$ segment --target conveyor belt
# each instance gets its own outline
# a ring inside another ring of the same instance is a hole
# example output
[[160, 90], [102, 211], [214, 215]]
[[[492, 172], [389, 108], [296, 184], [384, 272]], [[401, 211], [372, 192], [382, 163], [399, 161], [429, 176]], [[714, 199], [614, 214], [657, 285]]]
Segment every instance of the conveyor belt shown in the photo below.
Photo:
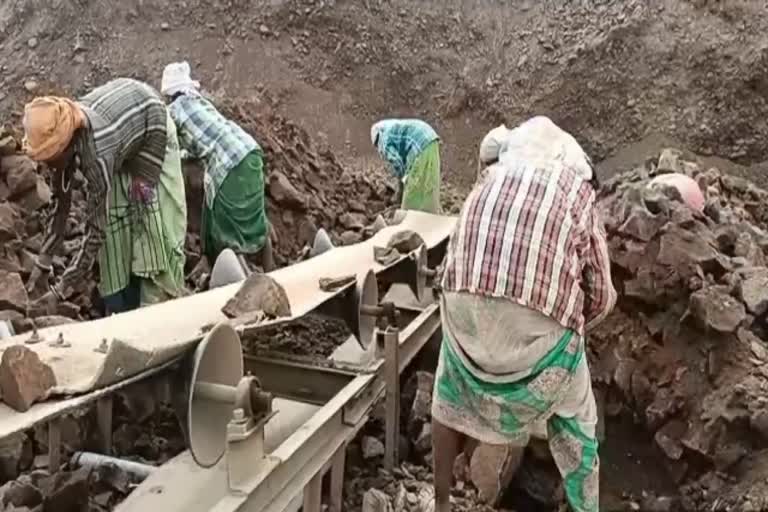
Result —
[[[201, 339], [201, 328], [226, 319], [220, 310], [239, 288], [239, 283], [226, 287], [107, 318], [41, 330], [40, 335], [53, 341], [61, 332], [72, 347], [56, 348], [44, 343], [30, 345], [53, 370], [58, 382], [53, 394], [66, 395], [89, 393], [75, 398], [61, 399], [38, 404], [25, 413], [18, 413], [0, 404], [0, 438], [26, 428], [69, 409], [97, 399], [103, 393], [94, 391], [110, 386], [114, 388], [127, 379], [167, 363], [180, 356]], [[402, 230], [413, 230], [422, 237], [429, 249], [447, 240], [456, 219], [409, 211], [401, 224], [386, 228], [365, 242], [336, 249], [295, 265], [274, 271], [270, 275], [283, 286], [289, 298], [293, 316], [264, 323], [264, 326], [289, 321], [304, 315], [335, 295], [318, 289], [318, 279], [340, 277], [354, 273], [360, 275], [372, 268], [376, 273], [386, 269], [373, 259], [373, 247], [385, 245], [393, 234]], [[11, 345], [23, 343], [29, 334], [2, 340], [0, 350]], [[113, 341], [106, 355], [95, 350], [105, 337]]]

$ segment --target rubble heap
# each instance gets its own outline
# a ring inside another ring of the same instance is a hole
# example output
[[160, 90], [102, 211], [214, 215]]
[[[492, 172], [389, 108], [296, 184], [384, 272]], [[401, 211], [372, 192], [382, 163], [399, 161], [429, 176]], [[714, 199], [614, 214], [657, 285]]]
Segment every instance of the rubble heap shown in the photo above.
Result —
[[[658, 160], [648, 162], [646, 168], [617, 176], [604, 185], [600, 195], [609, 241], [614, 283], [620, 295], [617, 309], [590, 337], [591, 367], [597, 386], [607, 388], [606, 416], [617, 415], [627, 408], [654, 436], [655, 443], [665, 455], [668, 473], [679, 484], [695, 482], [685, 488], [681, 506], [686, 510], [698, 510], [700, 505], [716, 502], [742, 509], [749, 500], [760, 508], [768, 506], [764, 492], [756, 503], [755, 493], [728, 493], [729, 478], [744, 468], [746, 456], [765, 447], [768, 440], [768, 403], [764, 391], [768, 385], [768, 269], [765, 254], [768, 244], [765, 209], [768, 193], [741, 179], [721, 174], [717, 169], [702, 169], [694, 162], [684, 161], [679, 151], [665, 150]], [[652, 176], [672, 172], [684, 173], [696, 180], [707, 198], [703, 214], [684, 206], [675, 189], [652, 189], [646, 185]]]
[[[432, 467], [431, 404], [434, 374], [424, 371], [416, 371], [406, 381], [402, 389], [401, 408], [402, 419], [399, 452], [402, 463], [391, 472], [383, 469], [384, 446], [383, 441], [384, 418], [383, 403], [374, 410], [374, 419], [367, 424], [361, 435], [347, 448], [347, 474], [344, 491], [344, 510], [360, 510], [364, 512], [431, 512], [434, 504], [434, 493]], [[482, 512], [495, 510], [486, 504], [488, 499], [482, 495], [484, 490], [483, 480], [486, 475], [471, 470], [461, 456], [454, 471], [457, 481], [452, 490], [453, 510]], [[497, 447], [496, 452], [504, 450]]]
[[[19, 152], [19, 134], [3, 128], [0, 132], [0, 246], [0, 320], [12, 321], [17, 332], [29, 329], [31, 325], [25, 319], [31, 299], [36, 298], [45, 291], [45, 283], [39, 280], [38, 287], [30, 297], [25, 288], [25, 282], [34, 268], [35, 259], [42, 246], [44, 225], [52, 209], [52, 192], [46, 181], [48, 174], [45, 169], [39, 169], [37, 164]], [[45, 317], [37, 323], [40, 327], [64, 323], [67, 318], [74, 319], [91, 314], [91, 296], [96, 282], [84, 283], [80, 294], [71, 302], [60, 303], [54, 317], [40, 311]], [[83, 226], [77, 220], [84, 202], [81, 190], [74, 190], [73, 212], [68, 225], [68, 236], [63, 245], [63, 253], [53, 259], [54, 270], [62, 272], [74, 256], [79, 246], [78, 238], [83, 232]]]
[[268, 103], [269, 99], [266, 95], [264, 102], [222, 102], [222, 108], [228, 117], [235, 120], [248, 132], [253, 135], [265, 151], [266, 186], [269, 198], [267, 209], [269, 220], [276, 233], [276, 250], [280, 263], [289, 263], [305, 245], [311, 245], [318, 228], [323, 228], [330, 233], [334, 244], [346, 245], [363, 241], [364, 229], [376, 216], [392, 205], [395, 197], [395, 183], [375, 174], [368, 175], [345, 168], [330, 149], [317, 147], [304, 129], [277, 113]]

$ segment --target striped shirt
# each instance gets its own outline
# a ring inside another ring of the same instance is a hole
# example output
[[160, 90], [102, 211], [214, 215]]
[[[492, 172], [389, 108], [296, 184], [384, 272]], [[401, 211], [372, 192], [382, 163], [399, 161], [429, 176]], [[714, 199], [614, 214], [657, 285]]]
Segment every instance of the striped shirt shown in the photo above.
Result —
[[170, 106], [170, 113], [177, 127], [181, 146], [190, 156], [203, 161], [205, 166], [204, 185], [206, 205], [212, 209], [216, 194], [230, 171], [236, 167], [250, 153], [261, 149], [257, 142], [238, 125], [222, 116], [212, 104], [203, 97], [185, 94], [178, 97]]
[[433, 128], [425, 122], [417, 119], [392, 119], [377, 123], [381, 127], [378, 133], [377, 149], [381, 156], [390, 164], [393, 174], [399, 179], [403, 179], [415, 160], [429, 144], [440, 139]]
[[75, 151], [75, 164], [66, 170], [56, 173], [54, 187], [57, 194], [57, 207], [49, 234], [43, 246], [42, 254], [52, 255], [65, 237], [66, 220], [69, 214], [72, 175], [79, 168], [86, 180], [86, 231], [79, 252], [54, 289], [57, 294], [65, 296], [83, 282], [94, 263], [105, 238], [107, 199], [114, 173], [124, 172], [154, 187], [158, 183], [162, 170], [166, 148], [167, 109], [160, 95], [148, 85], [132, 79], [119, 78], [95, 89], [78, 101], [87, 118], [88, 128], [80, 130], [73, 139]]
[[492, 166], [472, 191], [463, 206], [456, 230], [451, 236], [442, 286], [446, 291], [465, 292], [490, 297], [504, 298], [547, 315], [563, 326], [574, 330], [580, 334], [603, 319], [615, 305], [616, 293], [611, 282], [609, 258], [605, 233], [596, 205], [594, 189], [571, 168], [557, 162], [532, 164], [507, 158], [503, 163]]

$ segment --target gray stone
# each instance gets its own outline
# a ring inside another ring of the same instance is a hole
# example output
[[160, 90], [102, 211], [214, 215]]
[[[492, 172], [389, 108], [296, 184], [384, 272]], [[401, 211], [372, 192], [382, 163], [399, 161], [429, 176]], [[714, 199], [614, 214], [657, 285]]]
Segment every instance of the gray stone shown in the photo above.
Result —
[[673, 439], [660, 429], [654, 436], [655, 442], [668, 458], [679, 461], [683, 453], [683, 448], [679, 441]]
[[25, 312], [28, 305], [28, 295], [20, 274], [0, 270], [0, 310], [4, 310], [9, 309], [21, 312]]
[[361, 242], [363, 238], [362, 232], [351, 230], [347, 230], [342, 233], [340, 237], [340, 243], [344, 246], [355, 244]]
[[358, 230], [362, 230], [367, 222], [367, 218], [365, 214], [361, 213], [352, 212], [348, 212], [339, 216], [338, 222], [346, 229]]
[[661, 236], [659, 253], [657, 259], [658, 263], [675, 267], [688, 263], [706, 264], [716, 262], [718, 254], [714, 243], [714, 238], [710, 236], [705, 236], [705, 232], [691, 232], [677, 227], [673, 227]]
[[408, 253], [418, 248], [422, 245], [424, 245], [424, 241], [418, 233], [410, 230], [403, 230], [397, 232], [391, 236], [387, 244], [387, 248], [393, 248], [403, 254]]
[[679, 173], [684, 171], [682, 156], [682, 151], [672, 148], [667, 148], [661, 151], [657, 167], [657, 171], [664, 173]]
[[31, 441], [25, 433], [15, 433], [0, 440], [0, 481], [5, 482], [16, 479], [19, 475], [20, 471], [27, 469], [32, 462], [34, 457]]
[[289, 179], [285, 175], [278, 171], [273, 171], [270, 176], [269, 183], [269, 192], [275, 201], [286, 207], [302, 210], [306, 209], [307, 201], [305, 196], [295, 188]]
[[23, 507], [34, 508], [41, 504], [43, 499], [39, 489], [29, 483], [16, 481], [12, 481], [5, 484], [0, 490], [0, 500], [2, 500], [2, 505], [6, 507], [10, 505], [16, 507]]
[[361, 447], [364, 459], [371, 459], [383, 456], [385, 452], [385, 448], [383, 443], [375, 437], [369, 436], [364, 436], [361, 441]]
[[768, 309], [768, 276], [757, 276], [748, 278], [740, 282], [738, 289], [739, 296], [745, 304], [748, 311], [757, 316], [763, 315]]
[[417, 438], [414, 444], [414, 449], [417, 454], [422, 456], [426, 454], [432, 450], [432, 432], [431, 423], [424, 423], [422, 427], [422, 431]]
[[364, 493], [362, 503], [362, 512], [393, 512], [392, 505], [387, 494], [377, 489], [372, 488]]
[[36, 184], [19, 198], [17, 203], [29, 211], [35, 211], [51, 203], [52, 196], [52, 191], [42, 178], [36, 178]]
[[522, 461], [524, 451], [523, 447], [489, 445], [480, 443], [472, 454], [469, 471], [471, 480], [477, 489], [479, 500], [491, 506], [496, 506], [520, 465]]
[[6, 181], [11, 198], [18, 198], [24, 193], [35, 187], [38, 178], [36, 170], [36, 164], [29, 158], [23, 155], [14, 155], [3, 157], [0, 164], [6, 176]]
[[291, 316], [290, 302], [283, 287], [272, 278], [265, 274], [255, 273], [249, 276], [235, 295], [225, 305], [222, 310], [229, 318], [233, 318], [262, 311], [266, 316], [273, 318]]
[[0, 242], [5, 242], [16, 237], [16, 229], [18, 218], [18, 212], [12, 205], [6, 202], [2, 202], [0, 205]]
[[692, 314], [704, 327], [723, 333], [734, 333], [738, 327], [746, 318], [746, 311], [744, 305], [728, 294], [726, 288], [719, 286], [710, 286], [697, 291], [690, 295], [689, 309]]
[[0, 364], [0, 388], [3, 402], [15, 410], [21, 412], [27, 411], [35, 402], [46, 398], [50, 389], [56, 385], [56, 379], [51, 367], [42, 362], [36, 353], [25, 346], [15, 345], [4, 350]]

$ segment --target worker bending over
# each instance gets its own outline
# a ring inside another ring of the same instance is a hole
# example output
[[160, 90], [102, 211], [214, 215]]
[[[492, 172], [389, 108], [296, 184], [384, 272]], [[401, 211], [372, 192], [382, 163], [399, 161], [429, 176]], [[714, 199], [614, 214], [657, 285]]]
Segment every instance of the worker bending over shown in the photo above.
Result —
[[161, 96], [148, 85], [131, 79], [119, 78], [99, 87], [77, 101], [61, 97], [39, 97], [26, 105], [24, 118], [25, 150], [32, 159], [46, 163], [55, 169], [53, 183], [56, 211], [28, 285], [31, 291], [41, 275], [51, 272], [51, 263], [64, 238], [71, 205], [73, 178], [79, 169], [86, 182], [86, 231], [79, 250], [72, 264], [41, 300], [49, 306], [59, 300], [69, 299], [89, 277], [89, 272], [98, 256], [100, 274], [99, 291], [110, 314], [180, 296], [184, 290], [184, 243], [186, 232], [186, 204], [176, 130]]
[[204, 253], [212, 265], [223, 249], [228, 248], [240, 255], [261, 255], [261, 264], [265, 271], [270, 271], [274, 267], [265, 202], [264, 185], [263, 152], [257, 142], [236, 124], [220, 114], [213, 104], [201, 95], [198, 82], [191, 79], [189, 63], [185, 62], [167, 64], [162, 75], [161, 92], [170, 99], [170, 113], [178, 128], [181, 146], [191, 157], [201, 160], [204, 165], [204, 198], [201, 239]]
[[440, 214], [440, 150], [439, 137], [432, 127], [423, 121], [415, 119], [392, 119], [376, 122], [371, 129], [371, 140], [381, 157], [388, 162], [391, 171], [398, 180], [399, 184], [398, 194], [401, 198], [401, 208], [407, 210], [417, 210], [436, 214]]
[[595, 201], [595, 190], [589, 182], [592, 172], [586, 156], [573, 138], [545, 118], [538, 118], [514, 131], [509, 141], [511, 149], [497, 163], [489, 168], [467, 198], [449, 243], [442, 285], [441, 312], [444, 337], [436, 376], [432, 406], [436, 512], [448, 512], [453, 462], [459, 451], [477, 442], [502, 445], [527, 443], [530, 427], [546, 419], [550, 449], [564, 480], [567, 499], [574, 512], [597, 512], [599, 465], [596, 434], [597, 414], [585, 352], [585, 332], [606, 317], [617, 298], [611, 280], [606, 238]]

